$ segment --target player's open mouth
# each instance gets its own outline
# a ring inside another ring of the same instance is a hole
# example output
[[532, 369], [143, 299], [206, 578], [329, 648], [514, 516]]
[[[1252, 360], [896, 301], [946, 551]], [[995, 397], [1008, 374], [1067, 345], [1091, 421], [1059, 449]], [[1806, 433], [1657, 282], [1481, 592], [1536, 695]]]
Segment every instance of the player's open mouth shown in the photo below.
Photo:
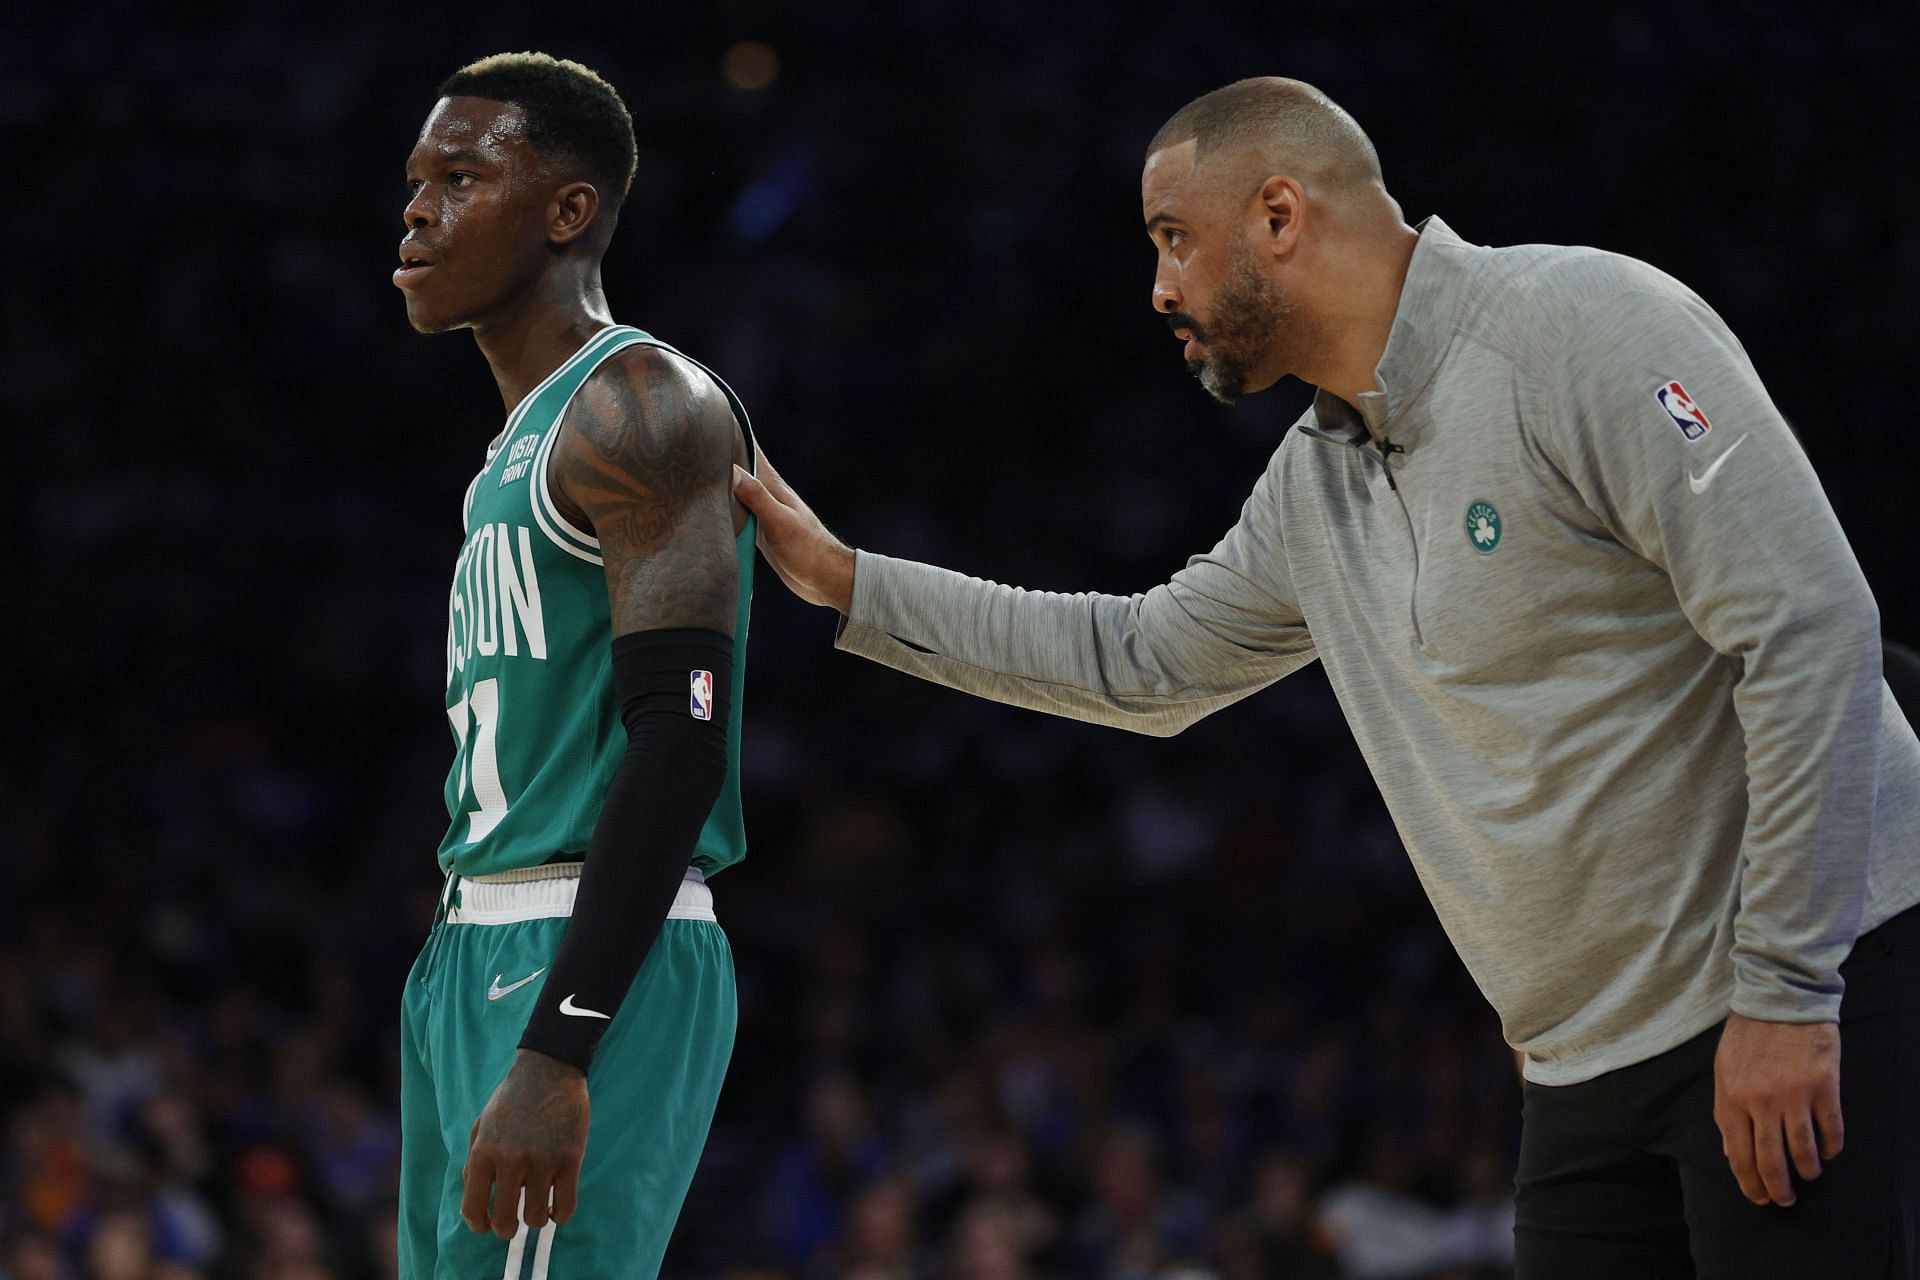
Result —
[[398, 247], [398, 254], [401, 264], [392, 277], [397, 287], [405, 288], [417, 283], [437, 265], [437, 253], [422, 240], [411, 235], [401, 241]]

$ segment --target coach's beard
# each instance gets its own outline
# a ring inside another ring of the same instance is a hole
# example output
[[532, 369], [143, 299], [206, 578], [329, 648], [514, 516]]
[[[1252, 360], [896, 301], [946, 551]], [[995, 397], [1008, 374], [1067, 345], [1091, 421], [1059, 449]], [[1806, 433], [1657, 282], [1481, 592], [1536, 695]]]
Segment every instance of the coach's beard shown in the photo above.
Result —
[[1271, 351], [1277, 332], [1296, 319], [1297, 308], [1268, 276], [1257, 270], [1250, 249], [1237, 249], [1232, 273], [1222, 291], [1210, 323], [1202, 327], [1185, 315], [1168, 318], [1182, 323], [1206, 351], [1204, 357], [1187, 361], [1188, 370], [1215, 399], [1230, 405], [1244, 397], [1249, 379]]

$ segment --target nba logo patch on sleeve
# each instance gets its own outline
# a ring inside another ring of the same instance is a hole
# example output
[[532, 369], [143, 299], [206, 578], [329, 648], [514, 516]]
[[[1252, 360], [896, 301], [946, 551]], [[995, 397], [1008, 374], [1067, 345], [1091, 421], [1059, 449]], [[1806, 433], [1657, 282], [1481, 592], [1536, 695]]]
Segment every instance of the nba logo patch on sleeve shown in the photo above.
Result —
[[1656, 399], [1688, 441], [1697, 441], [1711, 430], [1710, 423], [1681, 383], [1676, 380], [1668, 380], [1655, 391]]
[[690, 713], [696, 720], [709, 721], [712, 717], [713, 693], [713, 674], [708, 670], [695, 670], [690, 673]]

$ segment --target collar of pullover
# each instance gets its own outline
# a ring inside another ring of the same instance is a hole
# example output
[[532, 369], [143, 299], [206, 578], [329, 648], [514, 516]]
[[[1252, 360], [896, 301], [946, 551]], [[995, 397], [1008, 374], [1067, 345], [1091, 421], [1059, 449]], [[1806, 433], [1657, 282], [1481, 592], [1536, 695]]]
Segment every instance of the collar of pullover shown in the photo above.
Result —
[[1377, 390], [1360, 394], [1355, 406], [1323, 390], [1316, 392], [1308, 433], [1335, 442], [1356, 445], [1388, 438], [1406, 450], [1418, 442], [1417, 422], [1405, 413], [1432, 379], [1455, 334], [1453, 320], [1463, 293], [1461, 250], [1470, 247], [1437, 216], [1430, 216], [1417, 225], [1418, 236], [1384, 353], [1376, 368]]

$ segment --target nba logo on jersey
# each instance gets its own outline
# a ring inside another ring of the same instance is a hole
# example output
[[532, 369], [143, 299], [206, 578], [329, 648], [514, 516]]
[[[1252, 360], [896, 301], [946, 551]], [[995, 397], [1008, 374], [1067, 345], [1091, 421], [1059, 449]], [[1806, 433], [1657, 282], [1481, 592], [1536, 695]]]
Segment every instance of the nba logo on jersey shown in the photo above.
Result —
[[1676, 380], [1669, 380], [1658, 389], [1655, 394], [1658, 401], [1687, 440], [1696, 441], [1710, 431], [1710, 423], [1683, 386]]
[[696, 720], [709, 721], [712, 716], [713, 690], [713, 677], [711, 671], [695, 670], [690, 673], [691, 696], [690, 701], [690, 713]]

